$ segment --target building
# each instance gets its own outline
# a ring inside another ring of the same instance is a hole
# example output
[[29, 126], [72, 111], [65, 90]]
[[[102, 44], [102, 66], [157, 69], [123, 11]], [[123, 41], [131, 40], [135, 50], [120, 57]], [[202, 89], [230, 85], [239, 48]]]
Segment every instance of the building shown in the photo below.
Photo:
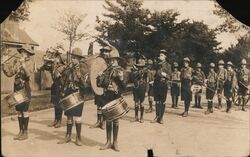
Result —
[[[36, 53], [31, 59], [33, 63], [32, 67], [29, 68], [35, 69], [34, 70], [34, 72], [31, 78], [31, 86], [32, 90], [39, 90], [40, 88], [40, 72], [35, 71], [37, 60], [35, 60], [37, 55], [36, 48], [40, 45], [32, 39], [25, 30], [23, 30], [19, 27], [19, 23], [17, 22], [12, 21], [7, 18], [3, 23], [1, 23], [1, 34], [0, 38], [1, 44], [1, 64], [6, 59], [14, 55], [18, 57], [19, 55], [17, 48], [19, 48], [23, 46], [21, 45], [28, 44], [32, 50]], [[13, 91], [13, 85], [14, 77], [8, 77], [4, 74], [2, 70], [1, 71], [1, 92], [8, 92]], [[43, 60], [40, 56], [39, 59], [39, 60]]]

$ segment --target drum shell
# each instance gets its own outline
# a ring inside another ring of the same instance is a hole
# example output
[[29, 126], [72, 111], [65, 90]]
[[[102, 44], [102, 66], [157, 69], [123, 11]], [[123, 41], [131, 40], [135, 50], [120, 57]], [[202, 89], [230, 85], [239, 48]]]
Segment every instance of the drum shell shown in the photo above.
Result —
[[201, 93], [202, 91], [202, 87], [199, 85], [194, 84], [194, 85], [191, 86], [191, 89], [192, 93]]
[[74, 92], [76, 93], [73, 93], [67, 96], [60, 100], [59, 104], [61, 107], [65, 112], [70, 110], [77, 106], [82, 104], [84, 103], [84, 99], [83, 98], [80, 94], [79, 92]]
[[19, 91], [12, 93], [5, 97], [4, 99], [7, 103], [9, 107], [10, 108], [26, 102], [26, 103], [30, 102], [30, 100], [28, 96], [28, 95], [25, 90], [19, 90]]
[[[102, 108], [102, 112], [106, 120], [111, 121], [112, 121], [119, 118], [123, 117], [127, 112], [128, 114], [129, 109], [128, 105], [124, 99], [122, 98], [118, 98], [120, 99], [116, 99], [112, 101], [107, 104]], [[111, 105], [109, 107], [105, 106], [107, 105]]]

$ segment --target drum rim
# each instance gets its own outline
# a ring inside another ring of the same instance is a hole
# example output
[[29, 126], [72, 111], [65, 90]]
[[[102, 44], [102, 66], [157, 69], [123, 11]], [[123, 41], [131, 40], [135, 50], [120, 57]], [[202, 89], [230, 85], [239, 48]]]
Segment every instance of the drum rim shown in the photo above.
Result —
[[79, 94], [80, 96], [80, 92], [78, 91], [76, 92], [75, 92], [71, 94], [70, 94], [67, 96], [61, 99], [59, 103], [60, 103], [67, 98], [71, 97], [73, 95]]
[[[105, 105], [100, 109], [105, 110], [107, 110], [107, 106], [106, 108], [103, 108], [109, 104], [113, 104], [112, 103], [121, 101], [121, 100], [125, 101], [124, 100], [121, 96], [120, 98], [115, 99], [111, 101]], [[112, 107], [111, 105], [110, 107]]]
[[81, 104], [84, 104], [84, 101], [83, 100], [79, 102], [69, 108], [65, 110], [65, 112]]

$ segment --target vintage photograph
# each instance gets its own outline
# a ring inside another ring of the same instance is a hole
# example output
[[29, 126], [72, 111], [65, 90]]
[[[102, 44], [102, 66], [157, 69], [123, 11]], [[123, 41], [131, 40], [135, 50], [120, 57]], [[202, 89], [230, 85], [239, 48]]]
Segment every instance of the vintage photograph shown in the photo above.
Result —
[[218, 3], [214, 0], [23, 0], [20, 6], [14, 10], [1, 22], [0, 35], [1, 67], [1, 152], [3, 156], [10, 157], [142, 157], [150, 156], [163, 157], [185, 156], [210, 157], [244, 157], [250, 155], [250, 116], [249, 112], [250, 102], [250, 27], [237, 20]]

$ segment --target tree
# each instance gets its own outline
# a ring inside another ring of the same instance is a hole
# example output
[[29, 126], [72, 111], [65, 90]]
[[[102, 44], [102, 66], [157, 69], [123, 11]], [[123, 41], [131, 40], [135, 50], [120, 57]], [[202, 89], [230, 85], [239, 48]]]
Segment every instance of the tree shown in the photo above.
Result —
[[[71, 11], [65, 11], [59, 18], [55, 26], [53, 26], [54, 29], [64, 34], [65, 36], [64, 40], [68, 40], [69, 42], [69, 49], [67, 52], [67, 62], [70, 62], [71, 58], [70, 55], [73, 47], [75, 43], [80, 41], [85, 37], [89, 34], [87, 34], [80, 30], [79, 29], [80, 24], [82, 23], [87, 14], [82, 15], [80, 14], [75, 13]], [[85, 29], [89, 26], [87, 24], [84, 29]]]
[[17, 22], [22, 21], [29, 20], [29, 18], [28, 18], [30, 13], [29, 10], [30, 2], [31, 4], [32, 0], [24, 0], [21, 4], [17, 9], [17, 10], [11, 12], [10, 16], [9, 17], [10, 20], [17, 21]]
[[227, 61], [231, 61], [236, 65], [238, 65], [239, 64], [241, 59], [244, 58], [246, 59], [247, 57], [249, 60], [250, 46], [250, 34], [246, 34], [238, 39], [238, 43], [236, 45], [232, 45], [222, 54], [221, 58], [223, 58]]
[[154, 11], [144, 8], [142, 8], [142, 1], [130, 0], [119, 0], [113, 1], [105, 0], [104, 8], [109, 12], [103, 14], [104, 18], [97, 17], [98, 26], [95, 29], [100, 32], [99, 37], [108, 41], [117, 48], [122, 56], [128, 52], [131, 53], [142, 53], [148, 58], [153, 58], [159, 55], [159, 49], [166, 49], [169, 53], [169, 57], [170, 62], [177, 61], [181, 61], [182, 57], [188, 56], [196, 61], [207, 59], [206, 62], [213, 60], [216, 51], [219, 44], [216, 40], [216, 34], [215, 30], [211, 29], [205, 24], [203, 22], [195, 21], [190, 21], [189, 19], [185, 19], [180, 22], [177, 19], [180, 14], [174, 10]]
[[225, 10], [216, 2], [214, 4], [215, 10], [214, 8], [213, 13], [223, 19], [224, 19], [223, 23], [218, 26], [217, 26], [216, 30], [220, 32], [228, 32], [233, 33], [237, 32], [241, 30], [245, 30], [249, 31], [249, 27], [242, 23], [238, 21], [229, 13]]

